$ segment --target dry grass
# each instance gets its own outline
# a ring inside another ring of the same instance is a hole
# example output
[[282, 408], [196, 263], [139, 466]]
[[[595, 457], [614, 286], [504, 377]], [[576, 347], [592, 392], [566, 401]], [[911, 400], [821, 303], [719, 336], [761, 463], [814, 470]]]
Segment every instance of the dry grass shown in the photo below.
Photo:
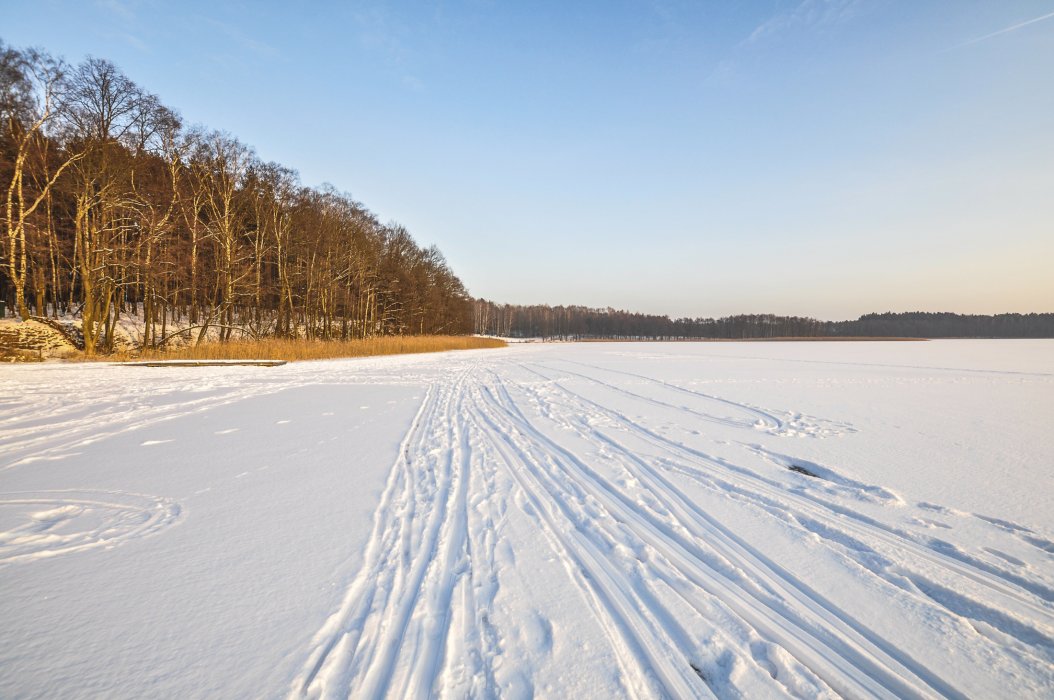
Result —
[[505, 347], [506, 343], [499, 339], [470, 336], [386, 336], [352, 341], [329, 341], [274, 339], [205, 343], [197, 346], [176, 348], [167, 351], [147, 350], [137, 354], [123, 353], [95, 358], [102, 361], [151, 360], [244, 360], [257, 359], [293, 361], [436, 352], [452, 350], [495, 348]]
[[927, 342], [929, 338], [911, 337], [858, 336], [780, 336], [768, 338], [678, 338], [662, 340], [654, 339], [616, 339], [596, 338], [582, 339], [577, 342], [596, 342], [600, 343], [609, 342], [619, 343], [630, 342], [672, 342], [695, 343], [786, 342], [856, 342], [860, 341], [873, 342]]

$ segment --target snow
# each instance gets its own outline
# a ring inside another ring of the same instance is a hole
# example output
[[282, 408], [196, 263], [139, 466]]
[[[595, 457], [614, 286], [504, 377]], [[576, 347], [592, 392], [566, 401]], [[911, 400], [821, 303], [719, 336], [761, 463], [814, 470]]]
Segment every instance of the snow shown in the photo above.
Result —
[[1054, 686], [1054, 517], [1049, 469], [1054, 462], [1054, 345], [1049, 341], [964, 341], [916, 343], [531, 343], [500, 350], [297, 363], [271, 368], [232, 366], [152, 369], [117, 365], [41, 364], [0, 369], [0, 697], [788, 697], [1049, 697]]

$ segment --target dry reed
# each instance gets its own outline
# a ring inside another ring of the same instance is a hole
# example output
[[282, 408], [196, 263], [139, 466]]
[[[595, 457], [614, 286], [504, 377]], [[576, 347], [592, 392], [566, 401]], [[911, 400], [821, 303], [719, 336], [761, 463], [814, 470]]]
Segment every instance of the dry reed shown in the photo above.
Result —
[[94, 358], [102, 361], [147, 360], [248, 360], [252, 359], [293, 361], [403, 354], [506, 347], [506, 343], [500, 339], [471, 336], [382, 336], [358, 340], [334, 341], [274, 338], [248, 341], [212, 342], [198, 345], [161, 350], [148, 349], [138, 353], [122, 353]]

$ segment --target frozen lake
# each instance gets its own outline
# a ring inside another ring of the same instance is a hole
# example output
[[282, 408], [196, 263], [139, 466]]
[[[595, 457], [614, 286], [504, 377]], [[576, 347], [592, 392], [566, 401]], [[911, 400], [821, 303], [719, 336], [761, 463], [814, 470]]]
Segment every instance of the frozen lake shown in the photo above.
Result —
[[0, 697], [752, 697], [1051, 697], [1054, 676], [1054, 341], [958, 341], [922, 342], [524, 344], [497, 350], [252, 367], [162, 368], [54, 364], [0, 367]]

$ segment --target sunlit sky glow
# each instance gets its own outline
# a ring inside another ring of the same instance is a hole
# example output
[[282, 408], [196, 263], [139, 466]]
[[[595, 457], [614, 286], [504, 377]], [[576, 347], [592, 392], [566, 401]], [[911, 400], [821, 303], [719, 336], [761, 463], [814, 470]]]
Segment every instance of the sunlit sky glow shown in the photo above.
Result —
[[75, 63], [89, 54], [109, 59], [191, 122], [227, 130], [256, 148], [260, 156], [298, 169], [305, 184], [331, 183], [366, 204], [381, 220], [402, 222], [422, 244], [437, 244], [472, 293], [495, 301], [612, 306], [682, 317], [768, 311], [836, 319], [883, 310], [1054, 311], [1054, 3], [1050, 0], [835, 0], [523, 2], [177, 2], [1, 0], [0, 38], [15, 47], [40, 46]]

